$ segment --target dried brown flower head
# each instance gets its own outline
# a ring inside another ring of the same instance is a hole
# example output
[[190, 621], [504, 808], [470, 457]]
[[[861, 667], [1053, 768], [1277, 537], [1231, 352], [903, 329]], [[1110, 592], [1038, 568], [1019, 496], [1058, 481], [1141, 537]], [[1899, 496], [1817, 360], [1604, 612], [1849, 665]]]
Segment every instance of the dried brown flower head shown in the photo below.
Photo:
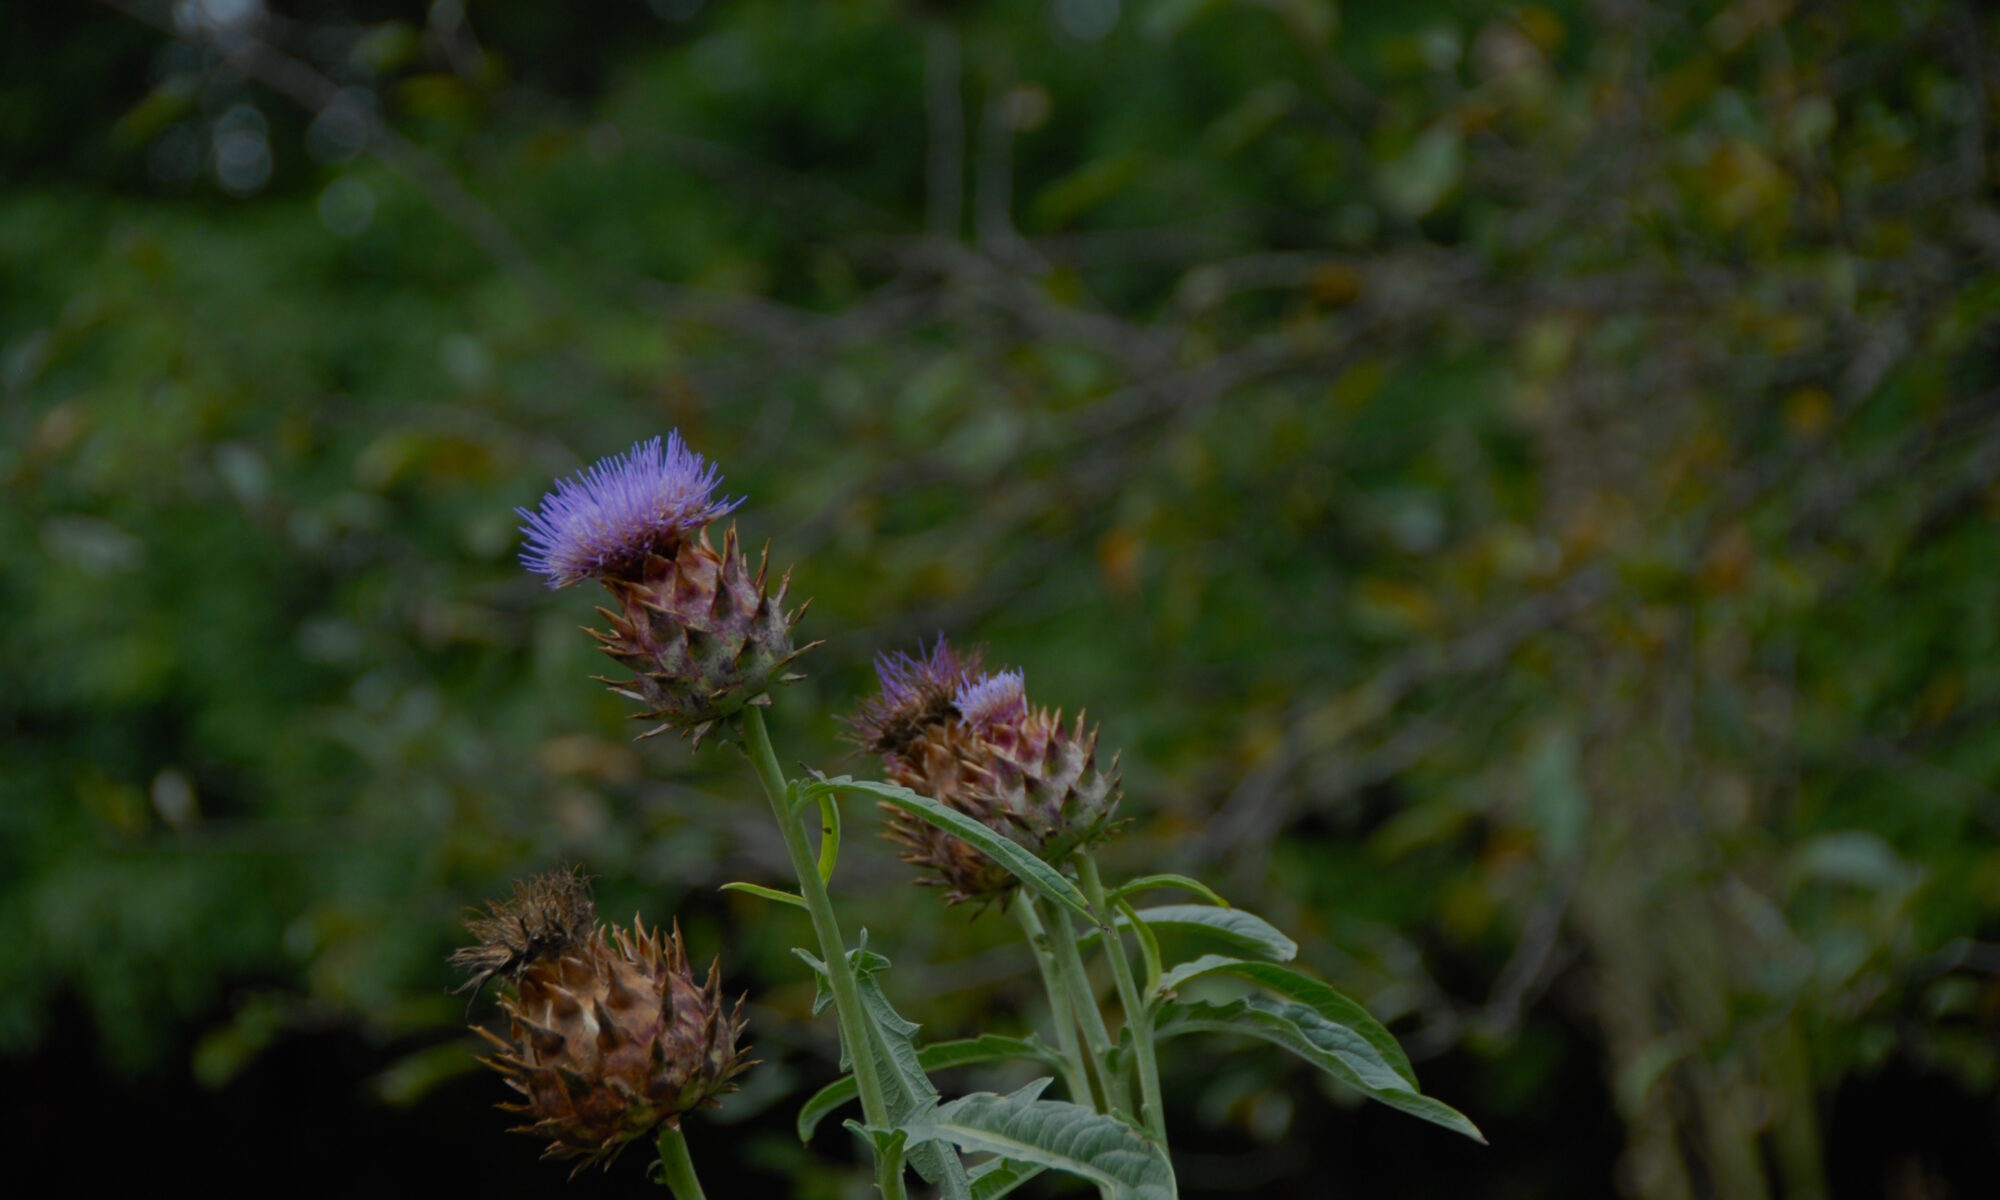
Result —
[[512, 986], [499, 1002], [510, 1023], [507, 1038], [476, 1029], [496, 1050], [485, 1062], [499, 1071], [523, 1101], [500, 1106], [528, 1118], [514, 1130], [550, 1138], [545, 1156], [607, 1163], [625, 1146], [698, 1107], [713, 1105], [751, 1063], [737, 1044], [743, 1031], [742, 1000], [725, 1012], [717, 963], [698, 984], [677, 927], [665, 938], [635, 917], [630, 929], [600, 927], [584, 878], [559, 870], [516, 885], [513, 896], [466, 922], [481, 944], [457, 951], [451, 961], [472, 973], [472, 988], [498, 976]]

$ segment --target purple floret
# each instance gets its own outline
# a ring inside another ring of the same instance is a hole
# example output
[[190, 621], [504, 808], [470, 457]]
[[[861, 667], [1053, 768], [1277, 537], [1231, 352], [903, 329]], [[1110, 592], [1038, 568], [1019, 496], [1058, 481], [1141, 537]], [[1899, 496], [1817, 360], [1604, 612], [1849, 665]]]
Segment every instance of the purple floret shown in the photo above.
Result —
[[954, 703], [966, 725], [976, 731], [983, 731], [999, 724], [1020, 722], [1026, 718], [1028, 711], [1022, 670], [1014, 669], [991, 674], [965, 675], [956, 693]]
[[929, 695], [953, 693], [964, 673], [977, 668], [979, 653], [961, 656], [940, 634], [930, 651], [914, 656], [904, 652], [878, 654], [875, 665], [882, 687], [881, 702], [890, 707], [897, 707], [916, 702]]
[[882, 691], [864, 702], [848, 721], [858, 741], [884, 754], [899, 752], [912, 736], [931, 723], [946, 721], [956, 715], [952, 701], [964, 676], [977, 671], [982, 655], [978, 649], [961, 654], [940, 635], [930, 650], [914, 655], [903, 652], [878, 654], [875, 665]]
[[742, 501], [711, 498], [721, 479], [715, 467], [685, 445], [677, 432], [635, 445], [626, 455], [607, 457], [569, 479], [559, 480], [533, 513], [525, 508], [515, 510], [527, 522], [520, 528], [526, 539], [520, 558], [527, 570], [549, 577], [551, 587], [564, 587], [585, 579], [613, 574], [641, 565], [649, 554], [672, 555], [681, 543], [712, 521], [736, 508]]

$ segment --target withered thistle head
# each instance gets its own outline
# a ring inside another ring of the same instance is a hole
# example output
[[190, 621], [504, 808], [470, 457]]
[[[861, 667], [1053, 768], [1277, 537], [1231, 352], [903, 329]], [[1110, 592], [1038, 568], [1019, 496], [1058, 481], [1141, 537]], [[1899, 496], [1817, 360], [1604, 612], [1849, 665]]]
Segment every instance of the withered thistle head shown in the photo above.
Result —
[[477, 993], [496, 975], [515, 982], [530, 965], [587, 940], [598, 926], [587, 877], [575, 870], [554, 870], [515, 883], [509, 899], [489, 902], [487, 912], [469, 915], [463, 924], [480, 942], [452, 953], [450, 962], [472, 976], [460, 990]]
[[698, 984], [677, 926], [668, 937], [647, 929], [636, 915], [630, 929], [599, 926], [586, 882], [573, 872], [553, 872], [516, 885], [513, 896], [465, 922], [481, 943], [455, 952], [451, 962], [473, 974], [469, 987], [499, 976], [508, 984], [499, 1004], [510, 1024], [507, 1038], [476, 1028], [496, 1051], [483, 1061], [500, 1072], [522, 1101], [500, 1107], [526, 1116], [513, 1130], [551, 1139], [544, 1157], [582, 1159], [577, 1168], [613, 1159], [625, 1146], [698, 1107], [712, 1106], [751, 1062], [737, 1044], [743, 1032], [742, 1001], [725, 1011], [716, 962]]
[[[880, 755], [889, 779], [973, 817], [1055, 864], [1074, 850], [1106, 838], [1117, 828], [1112, 818], [1120, 796], [1116, 757], [1107, 772], [1097, 770], [1094, 760], [1097, 734], [1080, 716], [1067, 728], [1058, 713], [1029, 704], [1020, 670], [980, 673], [981, 652], [959, 653], [941, 638], [927, 654], [883, 656], [876, 663], [883, 691], [865, 703], [849, 721], [855, 740]], [[884, 804], [889, 817], [888, 836], [903, 848], [903, 859], [930, 872], [918, 881], [945, 887], [948, 902], [998, 898], [1016, 882], [986, 855], [959, 839]]]
[[698, 740], [718, 721], [750, 705], [768, 704], [769, 687], [799, 678], [784, 668], [809, 646], [794, 648], [790, 633], [806, 606], [788, 614], [783, 610], [789, 572], [767, 596], [768, 547], [753, 577], [731, 527], [718, 553], [705, 527], [741, 502], [713, 498], [721, 479], [714, 466], [687, 448], [677, 433], [635, 446], [628, 454], [605, 459], [547, 493], [537, 511], [516, 510], [525, 518], [523, 564], [558, 587], [597, 577], [614, 598], [617, 608], [599, 608], [611, 631], [588, 630], [604, 650], [633, 673], [630, 679], [603, 679], [613, 690], [646, 706], [635, 718], [657, 722], [643, 737], [676, 728]]

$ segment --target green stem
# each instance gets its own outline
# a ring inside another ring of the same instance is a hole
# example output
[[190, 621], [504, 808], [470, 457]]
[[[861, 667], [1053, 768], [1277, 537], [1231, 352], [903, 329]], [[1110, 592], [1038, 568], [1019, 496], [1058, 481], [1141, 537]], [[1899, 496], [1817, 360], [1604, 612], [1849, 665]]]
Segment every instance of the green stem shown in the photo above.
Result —
[[1093, 1095], [1078, 1039], [1076, 1017], [1062, 979], [1050, 939], [1037, 913], [1033, 897], [1025, 887], [1017, 890], [1011, 907], [1035, 956], [1050, 1007], [1064, 1061], [1065, 1084], [1074, 1103], [1090, 1105], [1102, 1113], [1106, 1108]]
[[1131, 1032], [1140, 1085], [1144, 1120], [1148, 1130], [1163, 1148], [1167, 1143], [1163, 1106], [1149, 1017], [1133, 976], [1123, 943], [1093, 859], [1086, 853], [1077, 856], [1080, 883], [1096, 917], [1104, 950], [1110, 961], [1128, 1028]]
[[685, 1138], [677, 1123], [670, 1122], [662, 1126], [658, 1141], [663, 1179], [675, 1200], [706, 1200], [695, 1172]]
[[1069, 996], [1098, 1077], [1104, 1088], [1106, 1106], [1133, 1111], [1121, 1073], [1110, 1070], [1111, 1040], [1078, 950], [1075, 935], [1067, 910], [1053, 910], [1048, 925], [1054, 945], [1057, 973]]
[[[776, 817], [803, 898], [816, 933], [834, 1001], [839, 1028], [857, 1084], [865, 1121], [871, 1127], [886, 1129], [893, 1125], [861, 1010], [857, 986], [832, 906], [798, 813], [792, 810], [789, 787], [776, 757], [760, 710], [753, 706], [743, 710], [742, 725], [746, 750]], [[888, 1200], [903, 1196], [900, 1166], [878, 1162], [878, 1185]]]
[[907, 1200], [903, 1167], [905, 1158], [901, 1153], [891, 1156], [878, 1156], [877, 1167], [877, 1185], [885, 1200]]

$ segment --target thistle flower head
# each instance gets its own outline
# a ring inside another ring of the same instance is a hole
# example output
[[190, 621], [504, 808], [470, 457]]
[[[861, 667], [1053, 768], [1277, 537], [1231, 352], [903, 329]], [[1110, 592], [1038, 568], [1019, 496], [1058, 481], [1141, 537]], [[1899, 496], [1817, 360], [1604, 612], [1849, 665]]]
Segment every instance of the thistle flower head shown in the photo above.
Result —
[[[1059, 714], [1031, 706], [1020, 669], [981, 673], [981, 652], [955, 652], [941, 637], [928, 653], [883, 655], [876, 662], [883, 689], [849, 720], [856, 741], [879, 754], [888, 778], [986, 824], [1052, 863], [1114, 832], [1113, 813], [1120, 797], [1116, 760], [1106, 772], [1095, 767], [1096, 732], [1080, 717], [1070, 728]], [[904, 848], [903, 860], [927, 869], [920, 882], [944, 885], [948, 901], [997, 898], [1014, 887], [1014, 879], [980, 851], [957, 838], [887, 805], [890, 838]]]
[[499, 1003], [509, 1025], [508, 1038], [477, 1028], [496, 1053], [483, 1061], [500, 1072], [522, 1101], [500, 1106], [526, 1118], [515, 1130], [551, 1139], [544, 1157], [582, 1159], [581, 1166], [611, 1159], [626, 1146], [734, 1088], [733, 1078], [752, 1064], [736, 1045], [743, 1031], [740, 1000], [728, 1011], [721, 996], [718, 965], [712, 963], [705, 982], [696, 982], [678, 928], [664, 938], [635, 917], [630, 929], [599, 926], [585, 881], [574, 873], [556, 872], [516, 885], [513, 896], [466, 922], [481, 944], [455, 952], [451, 961], [473, 973], [473, 985], [502, 974], [511, 987]]
[[638, 717], [656, 722], [642, 737], [677, 728], [698, 741], [717, 722], [752, 704], [767, 704], [770, 687], [801, 677], [784, 670], [806, 647], [794, 648], [790, 631], [805, 609], [783, 610], [788, 574], [766, 594], [767, 554], [753, 575], [731, 527], [718, 553], [705, 527], [742, 503], [713, 497], [721, 478], [715, 467], [686, 447], [677, 432], [639, 444], [626, 454], [602, 460], [573, 478], [559, 481], [534, 512], [517, 510], [526, 521], [522, 563], [558, 587], [597, 577], [614, 597], [618, 609], [599, 608], [611, 625], [610, 632], [590, 631], [603, 649], [632, 672], [630, 679], [604, 679], [613, 690], [646, 706]]
[[520, 558], [528, 571], [547, 576], [551, 587], [564, 587], [588, 578], [623, 575], [641, 566], [651, 554], [671, 558], [682, 542], [741, 503], [712, 497], [721, 480], [716, 468], [687, 447], [676, 432], [638, 444], [624, 455], [607, 457], [569, 479], [559, 480], [533, 513], [525, 508], [515, 510], [526, 522], [520, 529], [527, 539]]
[[957, 717], [956, 698], [964, 678], [977, 671], [984, 653], [977, 648], [965, 653], [956, 649], [940, 634], [929, 651], [882, 653], [874, 661], [881, 691], [863, 703], [848, 721], [855, 740], [874, 752], [892, 755], [908, 748], [924, 729]]

